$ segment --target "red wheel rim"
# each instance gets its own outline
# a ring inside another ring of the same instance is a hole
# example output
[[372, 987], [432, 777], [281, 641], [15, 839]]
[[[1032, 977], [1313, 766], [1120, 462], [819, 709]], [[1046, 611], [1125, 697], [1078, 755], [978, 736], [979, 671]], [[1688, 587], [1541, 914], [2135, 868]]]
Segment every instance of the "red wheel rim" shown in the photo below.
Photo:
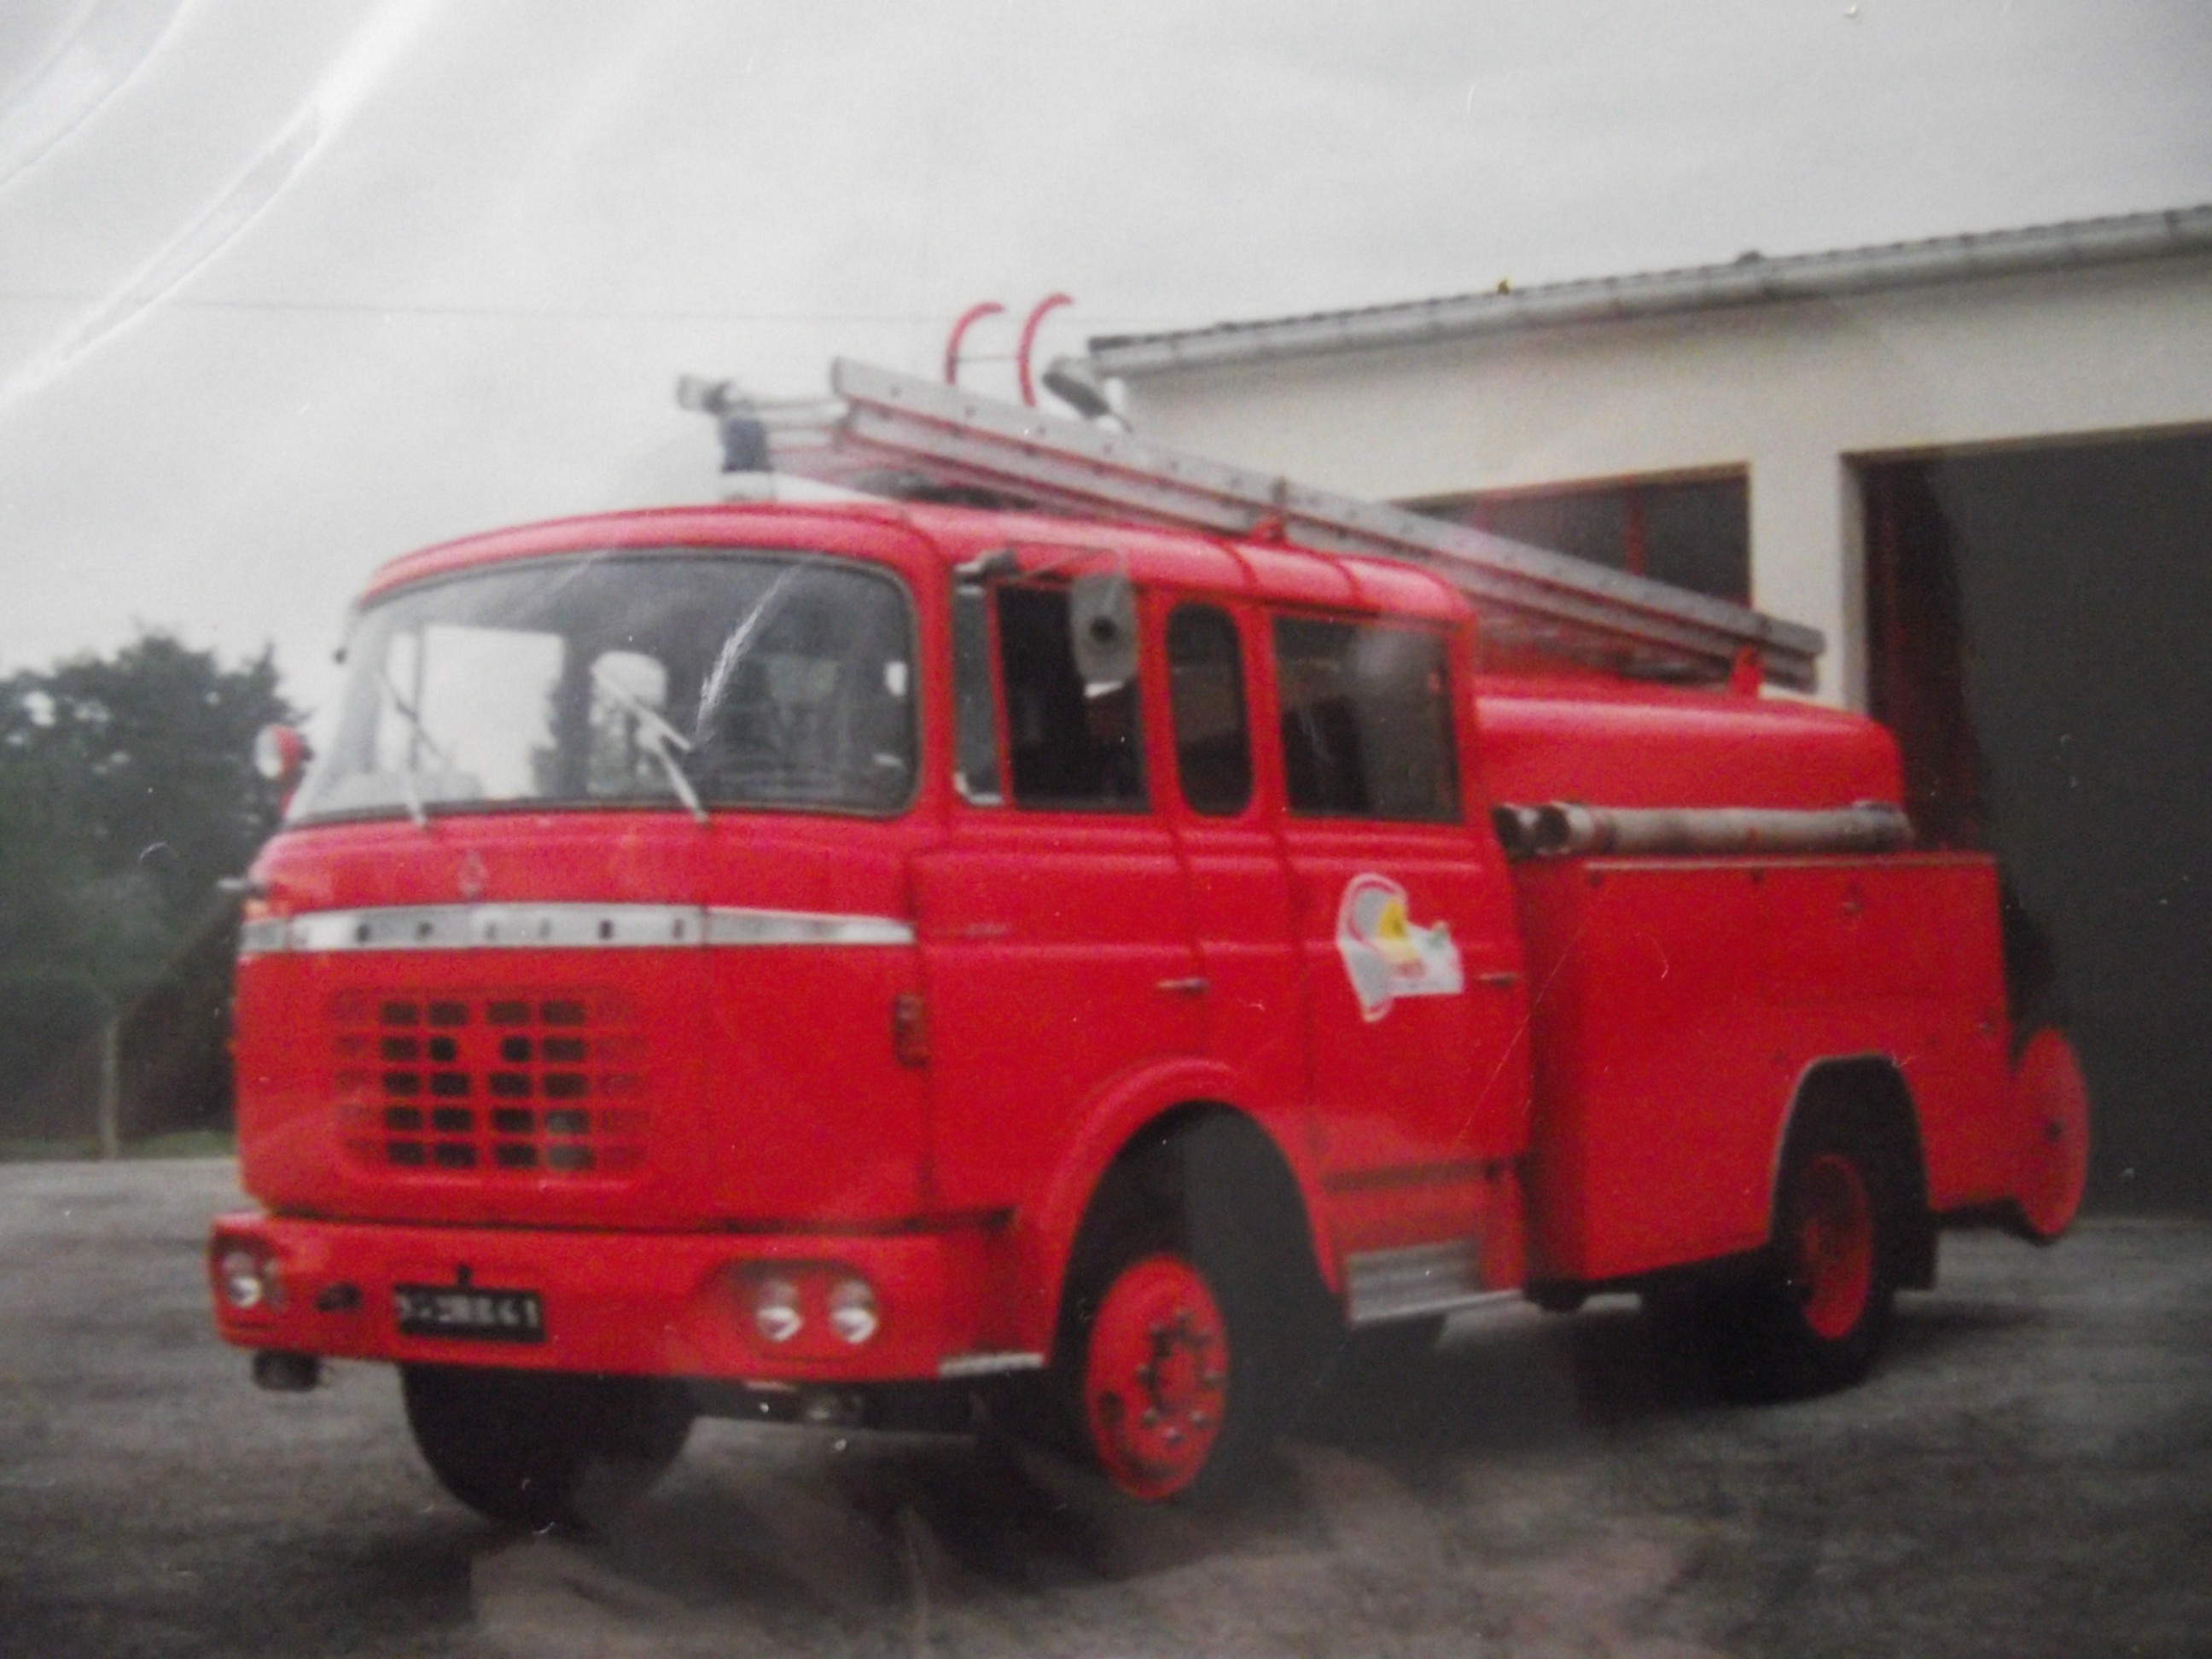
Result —
[[2023, 1048], [2014, 1071], [2013, 1088], [2015, 1109], [2026, 1142], [2018, 1190], [2020, 1206], [2030, 1227], [2039, 1237], [2051, 1238], [2063, 1231], [2077, 1212], [2087, 1182], [2088, 1157], [2088, 1103], [2087, 1090], [2070, 1044], [2061, 1032], [2047, 1029], [2037, 1032]]
[[1218, 1435], [1227, 1400], [1229, 1349], [1225, 1322], [1203, 1279], [1190, 1264], [1171, 1255], [1155, 1255], [1133, 1264], [1116, 1278], [1097, 1310], [1089, 1343], [1085, 1380], [1085, 1405], [1091, 1441], [1106, 1474], [1121, 1489], [1142, 1500], [1166, 1498], [1188, 1486], [1204, 1468]]
[[1863, 1317], [1872, 1294], [1875, 1267], [1875, 1232], [1872, 1204], [1864, 1182], [1854, 1161], [1838, 1153], [1826, 1153], [1808, 1163], [1800, 1177], [1791, 1231], [1792, 1280], [1801, 1298], [1802, 1316], [1810, 1329], [1825, 1340], [1836, 1340], [1848, 1337]]

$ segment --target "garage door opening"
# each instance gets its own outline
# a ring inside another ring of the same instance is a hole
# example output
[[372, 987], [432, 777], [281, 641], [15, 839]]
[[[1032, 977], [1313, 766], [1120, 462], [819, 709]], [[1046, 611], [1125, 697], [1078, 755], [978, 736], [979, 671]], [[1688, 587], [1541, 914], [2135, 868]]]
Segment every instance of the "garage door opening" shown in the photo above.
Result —
[[1864, 462], [1857, 469], [1865, 534], [1869, 708], [1900, 740], [1910, 806], [1924, 842], [1996, 852], [2022, 908], [2053, 948], [2053, 993], [2071, 1021], [2097, 1102], [2094, 1191], [2105, 1200], [2212, 1207], [2212, 434], [2193, 433]]

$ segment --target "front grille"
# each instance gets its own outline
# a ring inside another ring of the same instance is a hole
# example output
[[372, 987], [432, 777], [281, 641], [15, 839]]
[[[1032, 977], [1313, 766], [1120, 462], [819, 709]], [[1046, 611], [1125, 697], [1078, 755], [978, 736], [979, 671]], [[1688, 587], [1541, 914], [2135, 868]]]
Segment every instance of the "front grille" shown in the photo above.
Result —
[[618, 1176], [635, 1173], [643, 1164], [647, 1124], [646, 1054], [629, 1000], [607, 992], [540, 988], [474, 992], [349, 991], [333, 998], [334, 1096], [346, 1152], [357, 1163], [410, 1171], [490, 1173], [537, 1177]]

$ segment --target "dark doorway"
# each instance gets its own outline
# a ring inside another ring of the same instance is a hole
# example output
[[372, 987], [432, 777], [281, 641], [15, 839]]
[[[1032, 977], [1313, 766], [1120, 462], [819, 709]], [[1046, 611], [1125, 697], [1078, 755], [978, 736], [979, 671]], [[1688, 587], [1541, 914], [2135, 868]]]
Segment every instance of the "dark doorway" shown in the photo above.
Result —
[[1995, 850], [2021, 907], [2053, 947], [2056, 994], [2071, 1023], [2096, 1102], [2094, 1194], [2105, 1201], [2212, 1207], [2212, 434], [2196, 434], [1867, 464], [1860, 471], [1867, 538], [1870, 704], [1900, 738], [1911, 806], [1926, 840]]

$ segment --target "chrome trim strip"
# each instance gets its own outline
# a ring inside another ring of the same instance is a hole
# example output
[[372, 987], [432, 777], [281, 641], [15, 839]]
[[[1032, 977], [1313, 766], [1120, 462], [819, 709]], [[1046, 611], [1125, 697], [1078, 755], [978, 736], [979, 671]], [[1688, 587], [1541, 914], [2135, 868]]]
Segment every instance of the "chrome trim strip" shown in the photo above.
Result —
[[948, 1357], [939, 1363], [939, 1376], [943, 1380], [960, 1380], [1041, 1370], [1046, 1365], [1045, 1357], [1042, 1353], [1014, 1352], [980, 1352]]
[[1355, 1253], [1346, 1257], [1347, 1321], [1355, 1327], [1475, 1305], [1492, 1294], [1480, 1285], [1479, 1241], [1468, 1237], [1406, 1248]]
[[489, 949], [592, 949], [911, 945], [913, 927], [895, 918], [819, 914], [733, 907], [571, 903], [490, 904], [360, 908], [307, 913], [284, 919], [260, 918], [242, 927], [238, 952], [242, 956], [290, 951], [316, 953]]
[[312, 913], [291, 918], [288, 949], [307, 952], [505, 949], [642, 948], [698, 945], [706, 932], [697, 907], [542, 903], [389, 907]]
[[711, 945], [746, 946], [799, 945], [899, 945], [914, 944], [915, 935], [911, 924], [890, 918], [715, 906], [706, 912], [707, 942]]
[[288, 945], [288, 922], [279, 918], [259, 918], [241, 923], [237, 947], [237, 955], [243, 957], [283, 951]]

